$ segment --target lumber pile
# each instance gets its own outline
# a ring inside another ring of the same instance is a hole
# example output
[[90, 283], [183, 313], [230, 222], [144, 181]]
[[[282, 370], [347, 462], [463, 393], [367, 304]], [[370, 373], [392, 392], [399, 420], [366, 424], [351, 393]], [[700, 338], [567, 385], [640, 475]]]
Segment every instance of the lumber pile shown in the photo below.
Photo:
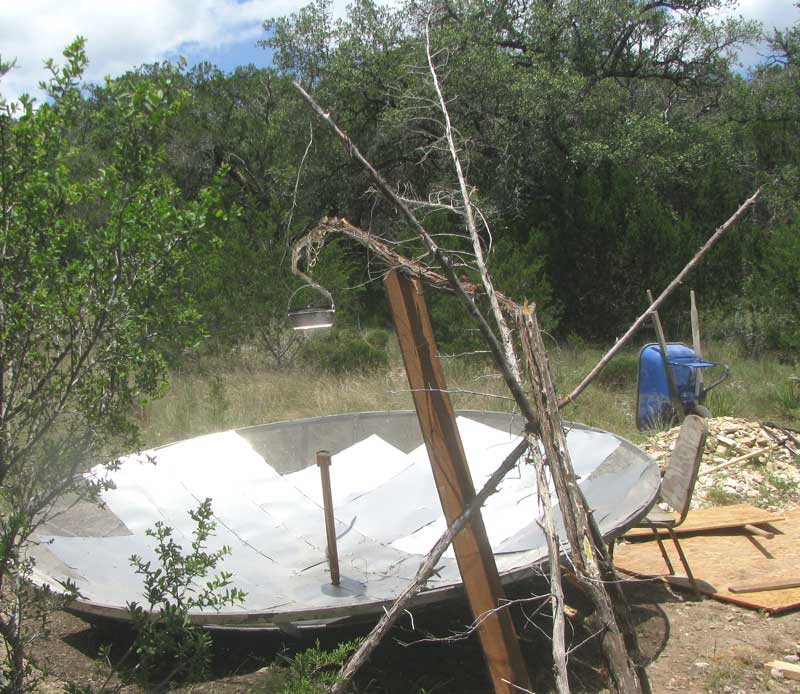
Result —
[[[702, 508], [727, 503], [746, 501], [771, 510], [800, 508], [800, 460], [795, 453], [800, 453], [800, 448], [790, 437], [800, 440], [800, 434], [787, 433], [775, 428], [762, 426], [759, 422], [730, 417], [708, 419], [709, 433], [692, 502], [692, 508]], [[640, 446], [654, 457], [662, 468], [666, 466], [678, 435], [679, 426], [668, 431], [657, 433]]]

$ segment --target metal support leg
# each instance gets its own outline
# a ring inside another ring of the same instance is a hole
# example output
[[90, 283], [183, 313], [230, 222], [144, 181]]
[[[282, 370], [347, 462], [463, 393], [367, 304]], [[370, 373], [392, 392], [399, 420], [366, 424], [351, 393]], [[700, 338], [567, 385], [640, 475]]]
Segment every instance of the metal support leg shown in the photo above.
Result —
[[656, 528], [651, 526], [651, 529], [654, 535], [660, 550], [663, 558], [667, 566], [670, 576], [675, 574], [674, 568], [668, 555], [658, 532]]
[[695, 595], [699, 596], [700, 593], [697, 584], [689, 566], [688, 562], [683, 551], [676, 534], [673, 529], [668, 527], [667, 529], [676, 548], [690, 584]]

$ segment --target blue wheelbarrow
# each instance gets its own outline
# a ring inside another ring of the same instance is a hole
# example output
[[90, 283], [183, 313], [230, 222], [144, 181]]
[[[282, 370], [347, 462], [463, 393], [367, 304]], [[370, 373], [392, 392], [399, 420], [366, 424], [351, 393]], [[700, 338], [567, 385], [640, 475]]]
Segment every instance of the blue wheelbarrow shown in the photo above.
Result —
[[[729, 365], [702, 360], [694, 350], [681, 343], [667, 343], [667, 358], [673, 372], [677, 391], [676, 395], [680, 401], [686, 414], [693, 413], [708, 417], [710, 412], [702, 405], [708, 392], [720, 384], [729, 376]], [[638, 430], [669, 427], [678, 414], [673, 410], [666, 370], [659, 345], [655, 343], [644, 345], [640, 352], [639, 359], [636, 416]], [[718, 379], [710, 384], [697, 387], [697, 377], [700, 370], [720, 367], [722, 372]]]

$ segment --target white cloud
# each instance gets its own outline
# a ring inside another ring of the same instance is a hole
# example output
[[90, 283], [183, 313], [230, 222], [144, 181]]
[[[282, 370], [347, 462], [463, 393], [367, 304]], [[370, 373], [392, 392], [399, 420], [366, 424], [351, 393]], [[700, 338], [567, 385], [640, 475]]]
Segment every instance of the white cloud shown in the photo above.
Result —
[[[766, 37], [770, 37], [775, 29], [784, 29], [800, 21], [800, 8], [795, 4], [797, 0], [740, 0], [737, 7], [725, 12], [723, 16], [743, 17], [761, 22], [763, 31]], [[769, 57], [769, 47], [765, 40], [757, 45], [744, 47], [740, 50], [738, 61], [745, 68], [753, 66]]]
[[116, 75], [141, 64], [160, 60], [179, 51], [181, 46], [191, 45], [196, 50], [219, 50], [244, 40], [254, 42], [262, 36], [261, 23], [267, 18], [293, 11], [303, 4], [301, 0], [142, 0], [136, 2], [113, 0], [30, 0], [26, 3], [7, 0], [0, 2], [0, 54], [4, 60], [16, 59], [18, 66], [3, 78], [0, 88], [6, 98], [15, 98], [24, 91], [35, 93], [37, 82], [44, 78], [43, 61], [51, 57], [58, 61], [64, 47], [78, 35], [87, 37], [87, 52], [90, 62], [86, 78], [98, 82], [107, 74]]
[[755, 19], [763, 23], [765, 31], [769, 34], [774, 28], [784, 28], [800, 20], [800, 11], [791, 0], [740, 0], [739, 7], [735, 13], [751, 19]]

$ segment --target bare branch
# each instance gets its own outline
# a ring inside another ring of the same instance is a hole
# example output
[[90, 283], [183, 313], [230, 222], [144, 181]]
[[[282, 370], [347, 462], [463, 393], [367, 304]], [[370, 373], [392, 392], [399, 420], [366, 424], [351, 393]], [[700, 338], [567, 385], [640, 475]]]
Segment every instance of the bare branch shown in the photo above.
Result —
[[706, 255], [742, 217], [747, 210], [754, 204], [762, 191], [763, 186], [758, 188], [752, 196], [745, 201], [727, 221], [722, 224], [706, 242], [659, 296], [635, 322], [574, 389], [571, 393], [559, 401], [559, 406], [562, 407], [574, 401], [583, 391], [600, 373], [607, 364], [624, 346], [653, 312], [657, 310], [669, 295], [682, 283], [685, 278], [700, 262]]

